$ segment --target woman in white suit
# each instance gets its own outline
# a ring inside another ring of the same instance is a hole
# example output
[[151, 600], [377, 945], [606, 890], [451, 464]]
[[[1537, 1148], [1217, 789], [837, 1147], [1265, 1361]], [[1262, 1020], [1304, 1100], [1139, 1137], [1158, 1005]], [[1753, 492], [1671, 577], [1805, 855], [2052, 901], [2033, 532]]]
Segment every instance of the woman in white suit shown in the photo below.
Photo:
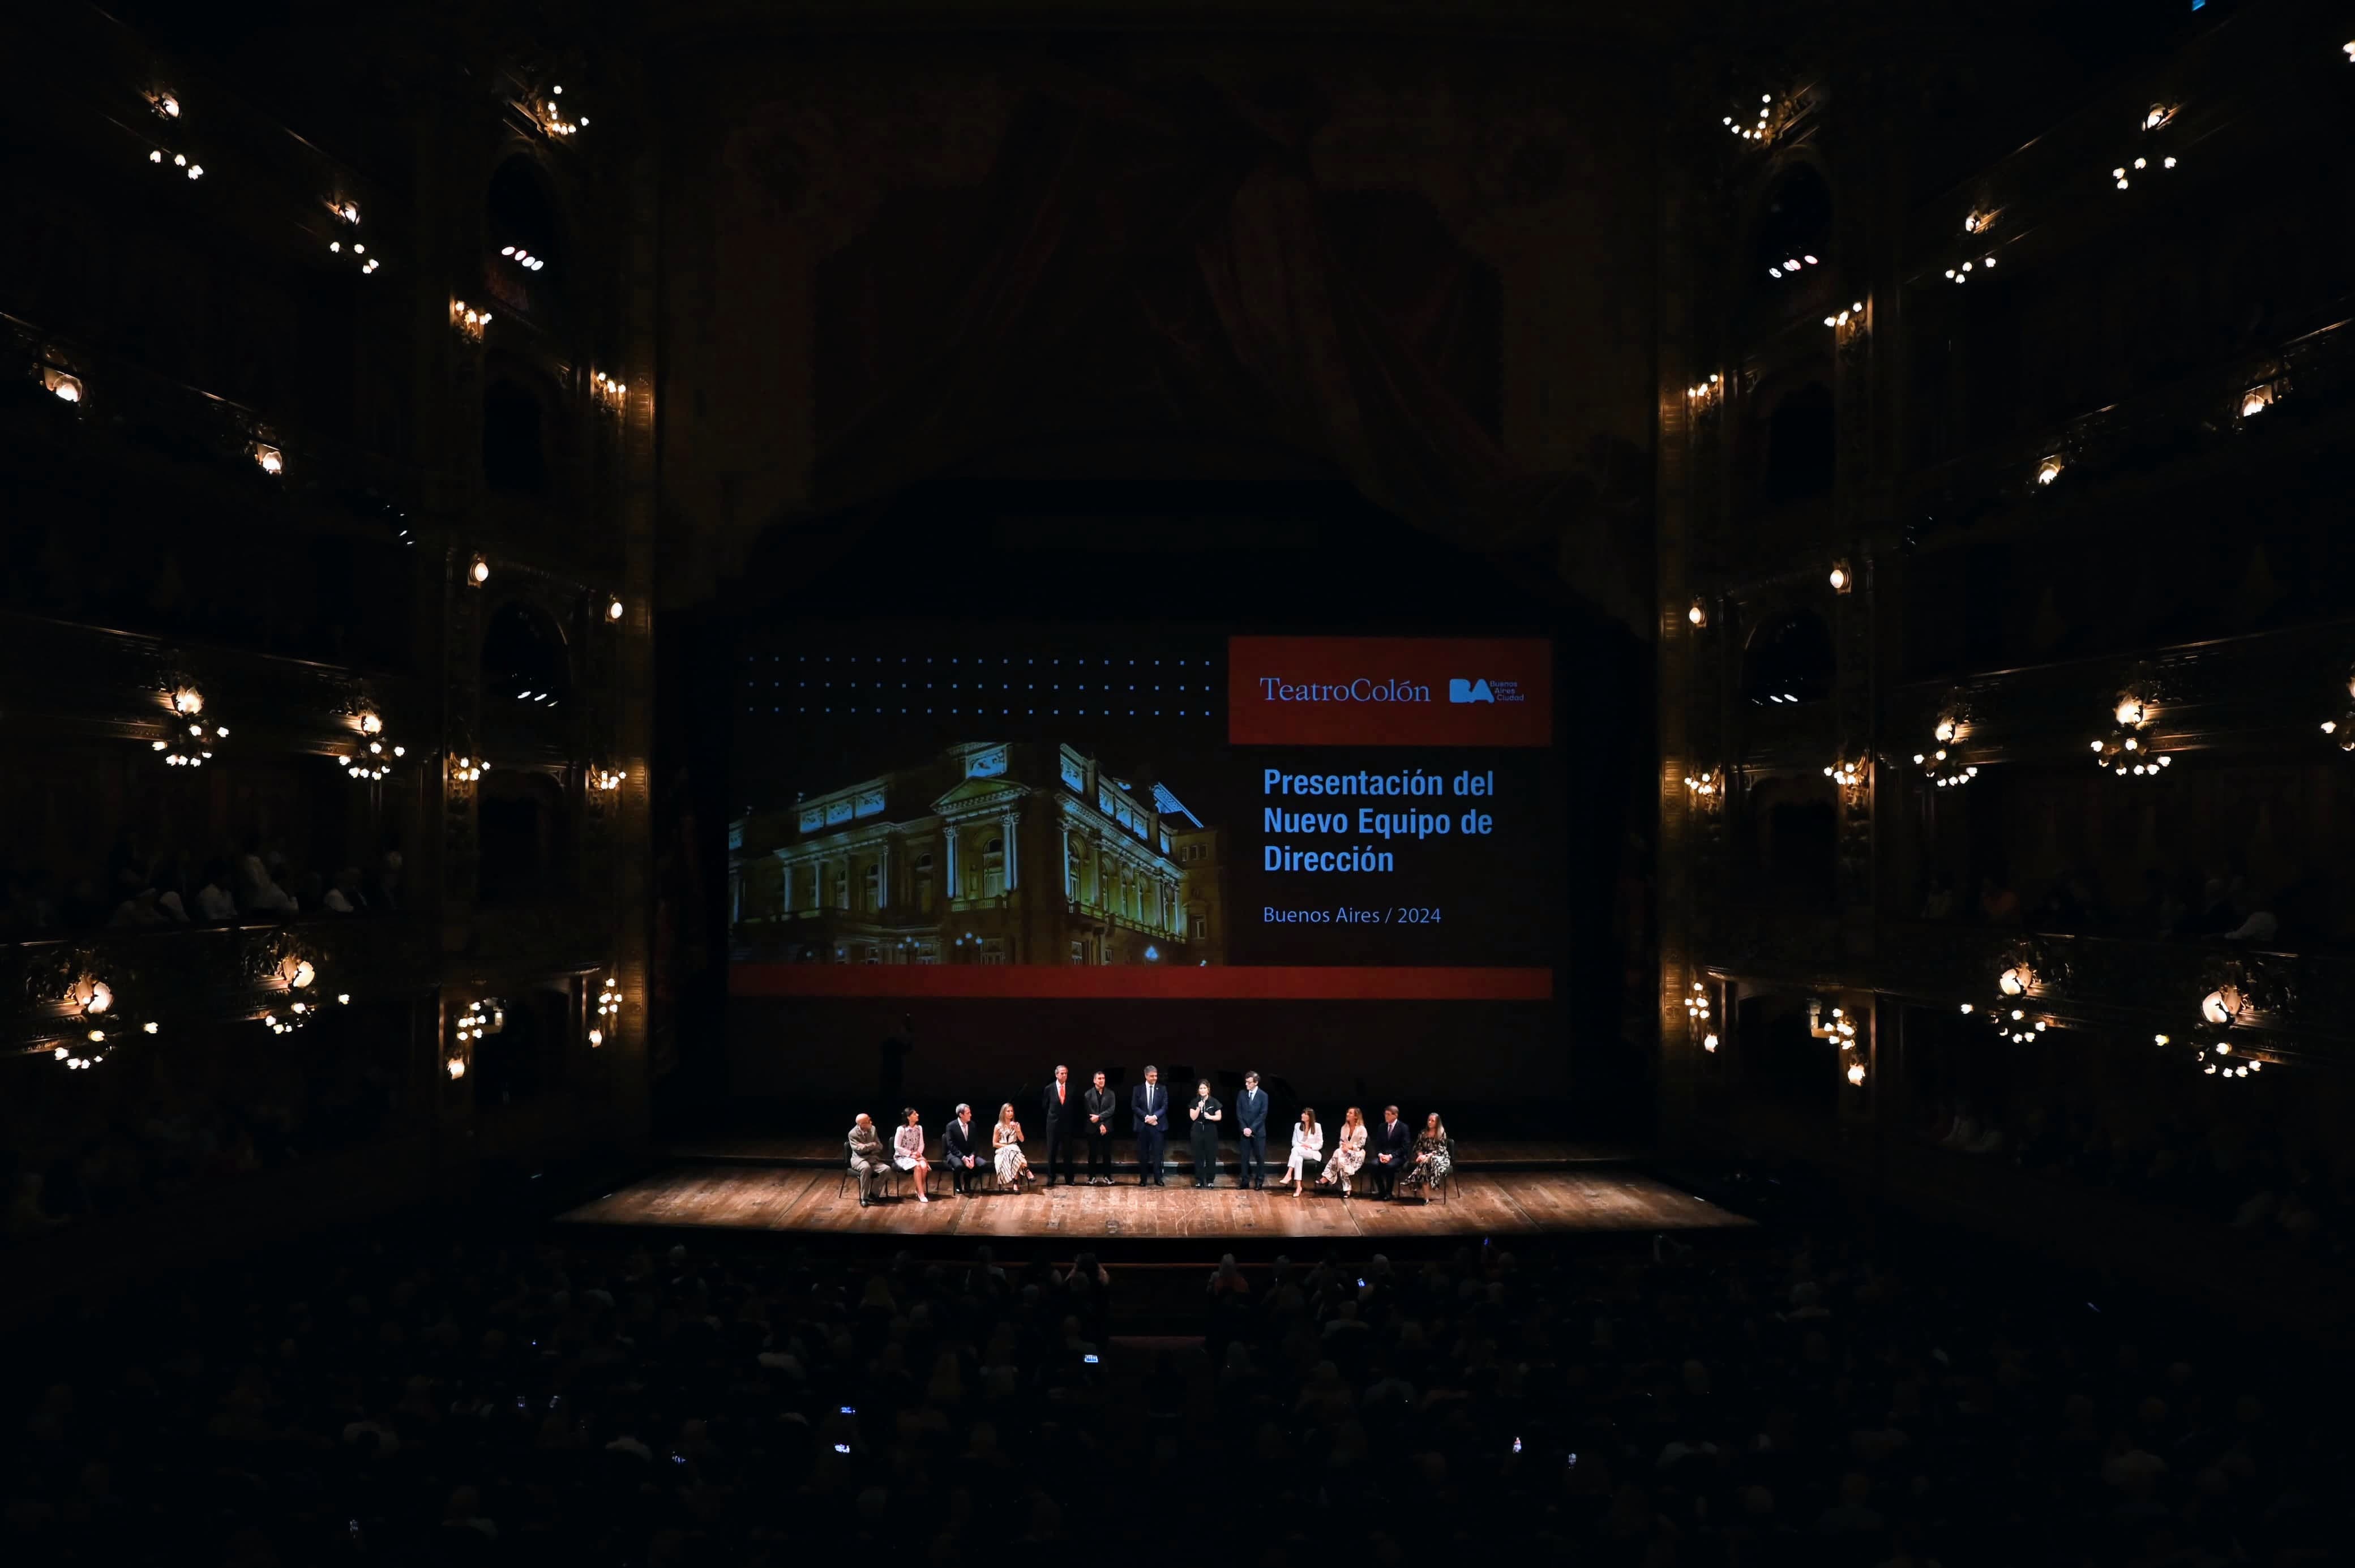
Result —
[[1359, 1107], [1351, 1106], [1346, 1111], [1344, 1120], [1338, 1131], [1334, 1149], [1318, 1180], [1318, 1185], [1337, 1185], [1344, 1200], [1350, 1195], [1350, 1179], [1362, 1167], [1368, 1136], [1368, 1129]]
[[1323, 1165], [1324, 1136], [1316, 1122], [1313, 1107], [1304, 1107], [1292, 1133], [1291, 1148], [1285, 1177], [1294, 1182], [1295, 1199], [1301, 1196], [1304, 1180], [1316, 1179]]

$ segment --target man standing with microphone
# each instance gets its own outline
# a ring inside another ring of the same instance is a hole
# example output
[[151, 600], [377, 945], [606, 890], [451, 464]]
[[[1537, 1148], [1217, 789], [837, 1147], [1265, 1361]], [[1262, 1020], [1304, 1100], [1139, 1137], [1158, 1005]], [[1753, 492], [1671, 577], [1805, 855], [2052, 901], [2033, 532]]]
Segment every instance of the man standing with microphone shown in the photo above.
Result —
[[1081, 1112], [1071, 1094], [1067, 1066], [1059, 1064], [1054, 1070], [1053, 1081], [1046, 1089], [1042, 1097], [1042, 1115], [1045, 1126], [1047, 1185], [1052, 1188], [1059, 1169], [1065, 1185], [1076, 1185], [1075, 1164], [1075, 1145]]
[[1144, 1082], [1132, 1092], [1132, 1110], [1135, 1125], [1136, 1156], [1140, 1168], [1139, 1185], [1162, 1186], [1162, 1157], [1168, 1115], [1168, 1094], [1158, 1083], [1157, 1068], [1148, 1064], [1144, 1071]]
[[1088, 1152], [1089, 1185], [1111, 1187], [1112, 1152], [1111, 1135], [1116, 1114], [1116, 1098], [1107, 1086], [1107, 1075], [1102, 1070], [1093, 1074], [1092, 1086], [1083, 1093], [1083, 1106], [1086, 1116], [1085, 1134]]
[[1269, 1100], [1255, 1072], [1246, 1072], [1243, 1090], [1236, 1101], [1236, 1114], [1240, 1126], [1241, 1148], [1239, 1166], [1240, 1185], [1245, 1189], [1261, 1190], [1263, 1186]]

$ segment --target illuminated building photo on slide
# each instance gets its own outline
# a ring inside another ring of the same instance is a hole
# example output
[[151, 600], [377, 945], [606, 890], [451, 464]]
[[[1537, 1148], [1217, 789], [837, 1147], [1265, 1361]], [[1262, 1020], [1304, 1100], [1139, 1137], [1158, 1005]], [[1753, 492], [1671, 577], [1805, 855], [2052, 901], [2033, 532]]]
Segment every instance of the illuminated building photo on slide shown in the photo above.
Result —
[[930, 626], [811, 633], [743, 656], [746, 715], [728, 862], [731, 993], [741, 997], [1549, 1000], [1562, 861], [1550, 643], [1547, 639], [1271, 636], [1152, 632], [1082, 654], [1031, 645], [1000, 629]]

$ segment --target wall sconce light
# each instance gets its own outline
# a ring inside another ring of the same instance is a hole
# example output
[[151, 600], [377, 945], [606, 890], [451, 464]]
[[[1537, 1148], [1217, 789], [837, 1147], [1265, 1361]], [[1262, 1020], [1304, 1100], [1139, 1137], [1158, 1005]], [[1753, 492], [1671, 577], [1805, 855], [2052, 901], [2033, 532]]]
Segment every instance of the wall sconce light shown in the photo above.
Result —
[[617, 790], [628, 776], [626, 770], [616, 770], [592, 766], [587, 775], [588, 787], [592, 794], [609, 794]]
[[467, 580], [471, 585], [479, 587], [486, 583], [491, 574], [490, 565], [483, 555], [477, 554], [473, 558], [467, 572]]
[[362, 739], [354, 752], [341, 760], [348, 778], [356, 782], [379, 782], [389, 774], [392, 763], [405, 758], [405, 746], [390, 743], [385, 736], [383, 720], [375, 711], [365, 711], [358, 716], [357, 726]]
[[1691, 983], [1690, 990], [1683, 999], [1689, 1023], [1706, 1023], [1711, 1017], [1712, 1006], [1707, 985], [1702, 981], [1697, 980]]
[[2257, 417], [2272, 406], [2275, 400], [2275, 389], [2270, 383], [2247, 389], [2241, 395], [2238, 404], [2239, 416], [2244, 421]]
[[1862, 301], [1857, 301], [1849, 307], [1824, 318], [1824, 325], [1837, 329], [1845, 329], [1852, 324], [1861, 326], [1865, 306]]
[[81, 379], [59, 368], [44, 366], [41, 371], [41, 379], [44, 389], [59, 400], [69, 404], [79, 404], [83, 400], [85, 389]]
[[153, 741], [150, 748], [168, 765], [177, 767], [200, 767], [213, 757], [212, 745], [229, 735], [227, 726], [217, 723], [208, 725], [199, 720], [206, 703], [201, 692], [194, 686], [183, 686], [172, 690], [168, 699], [173, 720], [167, 739]]
[[282, 454], [277, 447], [262, 442], [255, 441], [249, 444], [249, 455], [262, 472], [273, 477], [281, 475], [285, 468]]
[[1721, 376], [1713, 372], [1703, 381], [1696, 383], [1687, 389], [1688, 401], [1697, 412], [1714, 407], [1721, 400], [1723, 389]]
[[2346, 682], [2348, 704], [2339, 719], [2324, 720], [2320, 725], [2321, 733], [2334, 737], [2342, 751], [2355, 752], [2355, 672], [2350, 672]]
[[1762, 94], [1761, 105], [1754, 126], [1737, 123], [1734, 116], [1729, 115], [1722, 117], [1721, 124], [1740, 139], [1763, 143], [1771, 137], [1769, 123], [1774, 99], [1773, 93]]
[[510, 259], [527, 270], [534, 272], [545, 269], [546, 258], [535, 257], [524, 247], [511, 246], [503, 247], [499, 253], [502, 258]]
[[484, 773], [490, 770], [488, 760], [462, 755], [450, 759], [449, 776], [453, 783], [469, 784], [478, 782]]
[[360, 212], [356, 202], [346, 199], [328, 203], [331, 212], [338, 219], [348, 225], [357, 227], [361, 222]]
[[1851, 1086], [1861, 1087], [1867, 1080], [1867, 1069], [1861, 1059], [1852, 1059], [1847, 1066], [1845, 1074], [1846, 1080]]
[[1855, 1021], [1839, 1008], [1829, 1008], [1829, 1023], [1823, 1019], [1824, 1004], [1811, 997], [1806, 1006], [1809, 1032], [1812, 1038], [1846, 1042], [1853, 1040], [1857, 1034]]
[[1698, 775], [1686, 774], [1683, 781], [1689, 794], [1704, 800], [1714, 800], [1721, 797], [1725, 787], [1723, 779], [1719, 770], [1711, 769]]
[[2041, 486], [2049, 486], [2060, 477], [2066, 465], [2062, 458], [2057, 455], [2050, 455], [2041, 460], [2037, 472], [2036, 482]]
[[1824, 768], [1824, 774], [1842, 789], [1852, 790], [1863, 788], [1867, 780], [1867, 762], [1841, 759]]
[[627, 395], [627, 386], [599, 370], [592, 370], [591, 379], [591, 392], [608, 407], [618, 408], [622, 406]]
[[478, 998], [469, 1002], [453, 1024], [453, 1050], [445, 1061], [445, 1069], [450, 1079], [454, 1082], [464, 1077], [473, 1049], [487, 1033], [497, 1032], [491, 1009], [485, 1000]]
[[1844, 595], [1851, 592], [1854, 585], [1853, 574], [1847, 561], [1841, 559], [1833, 563], [1828, 573], [1828, 582], [1836, 593]]
[[1966, 216], [1962, 227], [1965, 233], [1974, 235], [1984, 234], [1992, 229], [1999, 215], [1999, 209], [1976, 209]]
[[1705, 602], [1701, 597], [1696, 596], [1687, 610], [1686, 617], [1689, 624], [1696, 629], [1706, 629], [1710, 623], [1710, 616]]
[[618, 1038], [618, 1025], [623, 996], [613, 976], [608, 975], [603, 981], [595, 1007], [596, 1024], [589, 1031], [589, 1042], [593, 1047], [601, 1045], [607, 1037]]
[[1998, 990], [2008, 998], [2026, 995], [2035, 984], [2034, 972], [2025, 965], [2016, 965], [2005, 969], [1998, 977]]
[[605, 618], [608, 623], [617, 623], [623, 620], [625, 614], [625, 606], [623, 600], [615, 596], [610, 598], [605, 612]]
[[554, 99], [562, 95], [563, 88], [559, 85], [552, 88], [549, 97], [538, 101], [535, 118], [548, 134], [560, 139], [570, 136], [588, 125], [589, 120], [584, 114], [570, 122], [566, 121]]
[[1913, 753], [1913, 761], [1937, 787], [1959, 787], [1976, 777], [1977, 771], [1975, 765], [1964, 765], [1951, 754], [1951, 744], [1958, 740], [1965, 727], [1961, 719], [1951, 713], [1940, 716], [1934, 728], [1934, 747], [1931, 752]]
[[1810, 253], [1785, 259], [1778, 264], [1770, 265], [1768, 272], [1770, 278], [1779, 280], [1797, 276], [1805, 268], [1820, 265], [1818, 258]]
[[1951, 282], [1960, 284], [1970, 282], [1976, 268], [1979, 272], [1991, 272], [1997, 265], [1997, 258], [1991, 253], [1980, 257], [1976, 262], [1966, 259], [1958, 267], [1947, 269], [1945, 275]]
[[2108, 737], [2093, 741], [2089, 745], [2097, 765], [2120, 777], [2157, 778], [2171, 764], [2172, 758], [2157, 751], [2144, 731], [2152, 716], [2152, 708], [2141, 695], [2130, 691], [2121, 695], [2113, 709], [2114, 730]]
[[2200, 1004], [2202, 1017], [2209, 1024], [2229, 1029], [2239, 1018], [2246, 1007], [2244, 995], [2236, 986], [2227, 984], [2207, 993]]
[[483, 340], [485, 329], [493, 318], [489, 310], [478, 310], [461, 299], [453, 298], [450, 304], [451, 324], [463, 336], [472, 342], [479, 343]]
[[161, 117], [166, 119], [178, 119], [182, 113], [182, 106], [176, 96], [168, 91], [157, 91], [151, 100], [152, 109]]
[[2140, 128], [2146, 132], [2158, 129], [2166, 125], [2173, 117], [2177, 111], [2174, 105], [2154, 104], [2145, 112]]

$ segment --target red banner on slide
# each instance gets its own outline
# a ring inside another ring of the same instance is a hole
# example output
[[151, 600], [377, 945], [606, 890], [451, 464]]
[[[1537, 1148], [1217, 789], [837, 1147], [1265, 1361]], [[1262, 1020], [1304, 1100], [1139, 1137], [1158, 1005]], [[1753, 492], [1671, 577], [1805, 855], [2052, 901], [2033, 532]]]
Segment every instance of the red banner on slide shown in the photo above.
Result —
[[1456, 638], [1238, 636], [1229, 638], [1230, 742], [1236, 745], [1381, 745], [1540, 747], [1551, 744], [1551, 645], [1544, 638]]
[[1552, 997], [1552, 971], [1547, 968], [1228, 965], [1209, 966], [1104, 965], [868, 965], [741, 963], [730, 965], [730, 996], [795, 997], [933, 997], [1028, 999], [1401, 1000], [1547, 1001]]

